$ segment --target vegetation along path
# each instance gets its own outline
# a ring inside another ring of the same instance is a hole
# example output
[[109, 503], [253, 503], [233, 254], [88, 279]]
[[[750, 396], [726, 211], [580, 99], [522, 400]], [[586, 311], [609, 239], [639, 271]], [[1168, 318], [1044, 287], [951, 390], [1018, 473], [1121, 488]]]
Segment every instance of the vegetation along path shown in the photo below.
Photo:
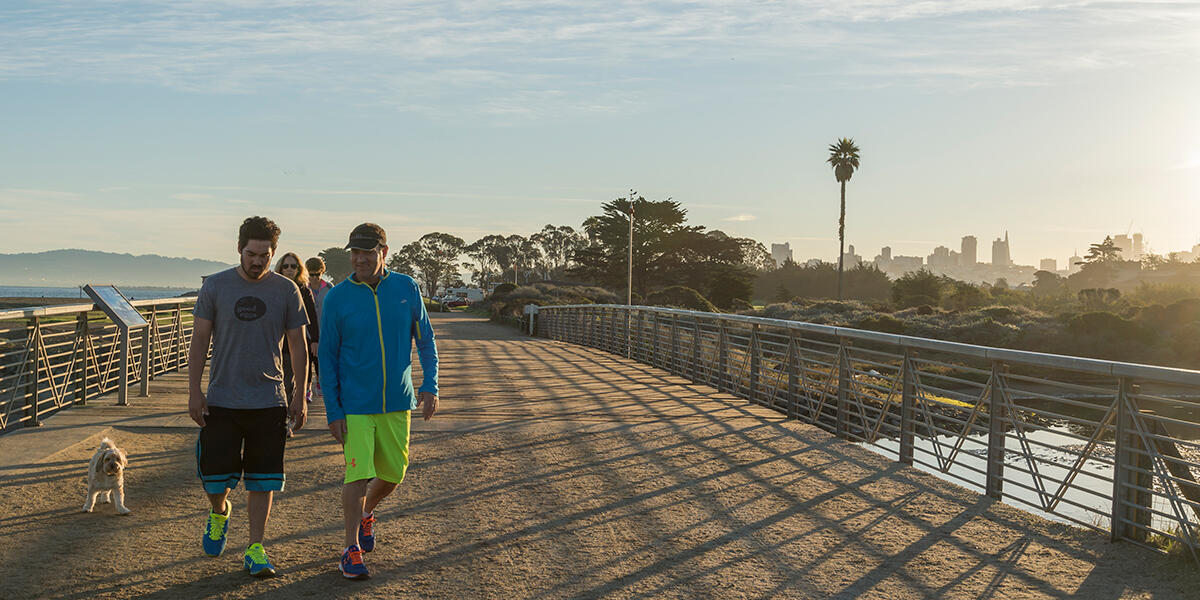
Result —
[[[1033, 516], [888, 460], [796, 421], [619, 357], [556, 342], [530, 338], [470, 315], [434, 314], [443, 363], [442, 412], [430, 423], [414, 423], [412, 468], [403, 486], [379, 508], [379, 547], [367, 557], [372, 580], [343, 581], [334, 566], [341, 539], [339, 499], [341, 460], [320, 415], [288, 445], [288, 483], [273, 511], [268, 548], [280, 571], [272, 580], [253, 580], [241, 570], [239, 549], [246, 545], [245, 494], [235, 491], [230, 551], [218, 559], [201, 556], [199, 540], [205, 513], [194, 471], [195, 428], [185, 417], [184, 377], [175, 375], [155, 381], [152, 397], [119, 409], [107, 398], [53, 417], [45, 428], [0, 438], [0, 598], [62, 598], [347, 597], [361, 594], [405, 598], [1194, 598], [1200, 579], [1192, 565]], [[112, 435], [130, 453], [127, 502], [134, 514], [117, 517], [108, 504], [82, 515], [86, 463], [101, 435]], [[71, 425], [106, 420], [107, 429]], [[49, 451], [37, 440], [64, 439]]]

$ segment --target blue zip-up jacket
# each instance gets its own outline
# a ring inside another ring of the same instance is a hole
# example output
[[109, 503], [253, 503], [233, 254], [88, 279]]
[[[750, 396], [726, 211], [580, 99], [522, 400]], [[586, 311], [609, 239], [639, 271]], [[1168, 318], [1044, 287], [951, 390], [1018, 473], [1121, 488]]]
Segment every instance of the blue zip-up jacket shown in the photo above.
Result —
[[318, 352], [321, 383], [328, 423], [344, 419], [346, 414], [372, 414], [413, 410], [416, 406], [411, 373], [411, 349], [415, 339], [424, 379], [419, 391], [438, 394], [438, 358], [433, 330], [416, 282], [410, 276], [385, 270], [375, 289], [356, 280], [353, 275], [332, 288], [324, 299], [321, 317], [321, 335]]

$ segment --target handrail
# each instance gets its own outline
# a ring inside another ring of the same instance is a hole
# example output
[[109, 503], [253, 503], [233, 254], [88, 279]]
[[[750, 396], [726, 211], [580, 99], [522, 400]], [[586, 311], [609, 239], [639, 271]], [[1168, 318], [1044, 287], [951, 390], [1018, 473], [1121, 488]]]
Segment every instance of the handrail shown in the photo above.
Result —
[[[57, 305], [0, 310], [0, 321], [12, 319], [24, 319], [35, 317], [56, 316], [77, 313], [83, 311], [97, 311], [101, 309], [91, 302], [85, 303]], [[161, 299], [134, 300], [130, 303], [136, 307], [149, 307], [161, 305], [169, 305], [195, 302], [196, 298], [192, 296]]]
[[991, 347], [787, 320], [655, 307], [620, 305], [562, 305], [536, 307], [530, 329], [535, 335], [612, 352], [771, 408], [936, 474], [1024, 508], [1160, 551], [1179, 541], [1200, 567], [1200, 424], [1200, 371]]
[[743, 315], [734, 315], [660, 307], [617, 305], [554, 305], [538, 307], [539, 312], [551, 310], [590, 308], [617, 309], [687, 316], [700, 316], [737, 323], [754, 324], [820, 334], [841, 338], [889, 345], [901, 349], [924, 350], [960, 354], [987, 360], [997, 360], [1031, 366], [1059, 368], [1116, 377], [1147, 378], [1184, 385], [1200, 387], [1200, 370], [1196, 370], [1159, 366], [993, 347], [850, 328]]

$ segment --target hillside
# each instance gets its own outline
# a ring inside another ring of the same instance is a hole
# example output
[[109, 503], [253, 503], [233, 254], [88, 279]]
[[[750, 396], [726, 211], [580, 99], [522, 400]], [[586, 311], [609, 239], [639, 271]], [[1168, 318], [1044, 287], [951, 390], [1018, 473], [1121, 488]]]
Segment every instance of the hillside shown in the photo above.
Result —
[[0, 254], [0, 285], [27, 286], [74, 286], [86, 283], [111, 283], [130, 286], [199, 287], [202, 277], [227, 268], [232, 265], [214, 261], [153, 255], [133, 255], [73, 249], [66, 249], [35, 253]]

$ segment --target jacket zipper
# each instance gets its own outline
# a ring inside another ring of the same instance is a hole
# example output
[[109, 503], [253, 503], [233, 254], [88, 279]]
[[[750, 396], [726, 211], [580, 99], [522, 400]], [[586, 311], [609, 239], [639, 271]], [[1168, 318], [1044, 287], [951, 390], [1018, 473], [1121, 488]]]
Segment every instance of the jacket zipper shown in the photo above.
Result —
[[383, 384], [382, 405], [382, 412], [386, 413], [386, 391], [387, 381], [386, 352], [382, 324], [381, 313], [377, 288], [378, 284], [372, 291], [374, 299], [381, 353], [382, 361], [381, 367]]

